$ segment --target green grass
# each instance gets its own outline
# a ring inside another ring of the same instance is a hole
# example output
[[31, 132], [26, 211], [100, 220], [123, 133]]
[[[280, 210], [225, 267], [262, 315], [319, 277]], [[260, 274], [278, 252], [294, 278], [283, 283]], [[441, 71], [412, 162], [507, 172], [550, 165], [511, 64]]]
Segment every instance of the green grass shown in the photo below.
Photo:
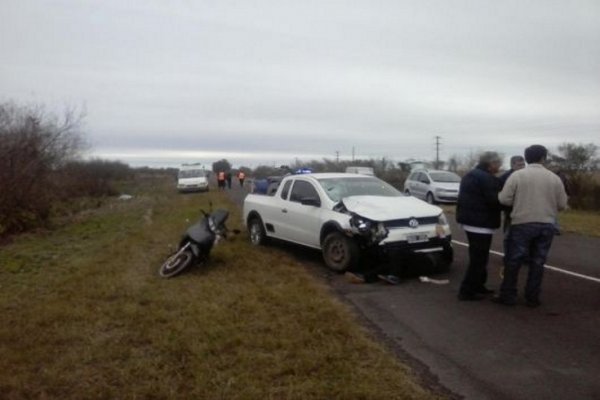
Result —
[[197, 218], [201, 207], [207, 208], [208, 199], [233, 210], [229, 226], [241, 228], [239, 211], [221, 194], [178, 195], [171, 189], [172, 181], [149, 181], [130, 190], [137, 195], [132, 201], [111, 200], [102, 207], [79, 215], [76, 219], [52, 232], [24, 235], [0, 249], [0, 399], [422, 399], [434, 397], [416, 384], [416, 378], [358, 324], [353, 314], [303, 268], [277, 248], [251, 248], [244, 234], [216, 247], [209, 263], [168, 281], [156, 277], [159, 266], [188, 224]]

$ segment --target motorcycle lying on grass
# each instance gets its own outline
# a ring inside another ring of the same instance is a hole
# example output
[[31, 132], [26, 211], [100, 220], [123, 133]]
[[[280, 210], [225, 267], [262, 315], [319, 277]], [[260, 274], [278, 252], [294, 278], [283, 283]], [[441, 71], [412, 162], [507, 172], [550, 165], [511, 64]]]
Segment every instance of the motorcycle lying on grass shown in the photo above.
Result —
[[[193, 225], [189, 227], [179, 243], [178, 250], [167, 259], [160, 268], [159, 275], [164, 278], [170, 278], [180, 273], [188, 267], [194, 265], [205, 262], [208, 258], [213, 247], [219, 243], [222, 239], [226, 239], [230, 232], [226, 225], [229, 214], [227, 210], [219, 209], [215, 211], [208, 213], [201, 209], [203, 217]], [[232, 231], [235, 234], [241, 232], [237, 229]]]

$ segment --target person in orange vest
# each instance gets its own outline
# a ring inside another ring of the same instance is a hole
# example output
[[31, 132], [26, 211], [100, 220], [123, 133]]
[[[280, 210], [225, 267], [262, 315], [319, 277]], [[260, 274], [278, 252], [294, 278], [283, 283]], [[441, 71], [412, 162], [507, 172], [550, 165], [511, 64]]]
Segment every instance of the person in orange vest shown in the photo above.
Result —
[[240, 181], [240, 186], [242, 187], [244, 186], [245, 174], [243, 171], [239, 171], [238, 175], [239, 183]]
[[218, 174], [217, 178], [218, 180], [218, 188], [224, 190], [225, 188], [225, 182], [226, 176], [224, 171], [220, 171]]

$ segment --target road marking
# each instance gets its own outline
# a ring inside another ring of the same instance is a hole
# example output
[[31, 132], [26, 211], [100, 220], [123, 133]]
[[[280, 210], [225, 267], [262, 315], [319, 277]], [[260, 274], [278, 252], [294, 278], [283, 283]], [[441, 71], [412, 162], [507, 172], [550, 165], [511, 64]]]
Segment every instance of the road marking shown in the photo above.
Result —
[[[595, 282], [600, 284], [600, 278], [598, 278], [581, 274], [560, 268], [549, 265], [546, 264], [544, 267], [550, 270], [576, 277]], [[466, 247], [469, 247], [468, 243], [462, 242], [456, 240], [452, 240], [453, 243]], [[490, 254], [498, 255], [499, 256], [504, 257], [504, 253], [492, 250], [490, 250]]]

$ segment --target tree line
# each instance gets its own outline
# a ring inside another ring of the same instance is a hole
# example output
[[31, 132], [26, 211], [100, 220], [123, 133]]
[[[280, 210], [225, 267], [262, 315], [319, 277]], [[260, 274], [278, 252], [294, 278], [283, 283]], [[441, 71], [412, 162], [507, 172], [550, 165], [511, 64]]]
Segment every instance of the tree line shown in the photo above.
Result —
[[[592, 143], [564, 143], [559, 145], [556, 152], [550, 154], [547, 163], [547, 167], [555, 172], [566, 176], [569, 186], [571, 207], [579, 209], [600, 210], [600, 159], [598, 155], [598, 146]], [[285, 174], [301, 168], [309, 168], [314, 172], [344, 172], [348, 166], [360, 166], [373, 168], [375, 175], [401, 190], [410, 172], [411, 166], [410, 162], [395, 162], [386, 158], [375, 159], [337, 160], [325, 158], [321, 160], [296, 160], [293, 164], [280, 166], [266, 165], [260, 165], [252, 169], [248, 167], [239, 167], [248, 175], [258, 179]], [[463, 155], [453, 155], [446, 161], [440, 161], [438, 168], [448, 170], [462, 175], [477, 165], [481, 153], [472, 151]], [[222, 159], [213, 163], [213, 171], [232, 171], [237, 172], [238, 169], [232, 169], [231, 164], [228, 160]], [[433, 169], [436, 164], [432, 161], [425, 161], [425, 165]]]

